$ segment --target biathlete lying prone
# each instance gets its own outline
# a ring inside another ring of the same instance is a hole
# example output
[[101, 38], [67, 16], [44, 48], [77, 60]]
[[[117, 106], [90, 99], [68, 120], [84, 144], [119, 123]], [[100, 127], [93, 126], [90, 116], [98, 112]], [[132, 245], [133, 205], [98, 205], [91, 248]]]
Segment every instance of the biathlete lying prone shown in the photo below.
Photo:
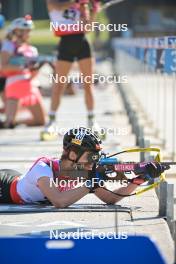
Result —
[[[52, 159], [45, 157], [39, 158], [27, 172], [21, 175], [18, 171], [8, 169], [0, 170], [0, 184], [1, 192], [0, 203], [10, 203], [21, 204], [41, 202], [49, 202], [58, 208], [64, 208], [76, 202], [89, 193], [93, 193], [104, 202], [108, 204], [113, 204], [121, 200], [123, 195], [129, 195], [142, 183], [146, 182], [149, 174], [153, 178], [158, 177], [163, 172], [161, 167], [157, 164], [150, 162], [145, 165], [145, 173], [141, 178], [141, 175], [137, 175], [131, 182], [124, 187], [114, 190], [114, 193], [119, 194], [119, 196], [114, 194], [107, 190], [101, 187], [99, 183], [102, 175], [96, 171], [96, 161], [98, 161], [101, 154], [101, 142], [97, 135], [87, 128], [80, 127], [80, 128], [71, 129], [64, 135], [63, 144], [63, 151], [60, 159]], [[67, 181], [73, 179], [70, 174], [69, 177], [66, 171], [79, 172], [78, 168], [82, 168], [86, 175], [88, 173], [88, 180], [82, 183], [82, 186], [75, 186], [74, 182]], [[64, 186], [60, 184], [65, 180], [68, 184]]]

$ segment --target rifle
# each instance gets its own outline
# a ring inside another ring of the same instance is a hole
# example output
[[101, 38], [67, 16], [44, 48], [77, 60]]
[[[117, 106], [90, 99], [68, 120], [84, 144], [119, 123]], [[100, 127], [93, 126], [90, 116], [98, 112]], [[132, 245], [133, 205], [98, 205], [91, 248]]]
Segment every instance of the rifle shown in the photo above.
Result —
[[28, 67], [33, 70], [37, 70], [41, 68], [44, 64], [49, 64], [53, 69], [54, 67], [55, 57], [47, 55], [39, 55], [41, 56], [34, 57], [16, 56], [12, 57], [9, 62], [10, 64], [18, 66], [23, 66], [28, 68]]
[[[141, 175], [145, 173], [144, 166], [147, 162], [122, 162], [117, 158], [113, 158], [114, 156], [119, 155], [124, 153], [141, 152], [157, 152], [158, 154], [152, 162], [154, 163], [158, 163], [162, 166], [163, 172], [158, 178], [152, 178], [148, 174], [148, 182], [144, 185], [140, 186], [140, 188], [134, 193], [127, 195], [122, 195], [111, 191], [103, 187], [106, 190], [118, 196], [126, 197], [140, 194], [153, 188], [156, 188], [161, 182], [165, 180], [164, 170], [170, 170], [170, 166], [176, 166], [176, 162], [162, 162], [160, 155], [160, 149], [156, 148], [138, 148], [134, 149], [129, 149], [118, 152], [109, 156], [103, 152], [98, 161], [95, 161], [96, 165], [96, 171], [102, 174], [102, 181], [120, 181], [122, 184], [124, 180], [126, 183], [130, 183], [136, 175]], [[78, 178], [83, 177], [81, 178], [88, 179], [89, 172], [84, 170], [84, 164], [79, 164], [81, 165], [74, 168], [76, 169], [68, 170], [61, 170], [61, 174], [64, 175], [64, 174], [69, 176], [73, 179], [77, 177]], [[133, 175], [130, 175], [130, 178], [126, 177], [126, 174], [130, 174], [133, 173]]]
[[[124, 179], [123, 175], [126, 174], [131, 174], [132, 172], [136, 175], [141, 175], [145, 173], [144, 166], [149, 162], [122, 162], [115, 158], [101, 158], [98, 163], [96, 169], [97, 172], [102, 173], [102, 180], [106, 181], [110, 180], [117, 181], [115, 180], [120, 180], [120, 181]], [[80, 163], [73, 169], [62, 169], [61, 167], [61, 174], [64, 175], [64, 174], [72, 178], [72, 179], [80, 177], [87, 179], [88, 177], [88, 172], [84, 168], [85, 163]], [[157, 164], [159, 163], [162, 167], [164, 171], [170, 169], [170, 166], [176, 166], [176, 162], [154, 162], [154, 161], [151, 163]], [[127, 181], [131, 182], [131, 178], [130, 180], [125, 178]], [[111, 176], [111, 174], [116, 174], [115, 176]]]
[[[137, 175], [144, 173], [142, 166], [146, 164], [149, 162], [126, 162], [124, 163], [117, 160], [119, 159], [113, 158], [102, 158], [104, 159], [100, 159], [98, 167], [98, 168], [100, 172], [103, 167], [106, 171], [111, 172], [120, 172], [129, 173], [133, 172]], [[175, 166], [176, 164], [176, 162], [159, 162], [159, 163], [163, 168], [163, 170], [169, 170], [170, 168], [170, 166]], [[157, 163], [155, 162], [154, 162], [152, 163]]]

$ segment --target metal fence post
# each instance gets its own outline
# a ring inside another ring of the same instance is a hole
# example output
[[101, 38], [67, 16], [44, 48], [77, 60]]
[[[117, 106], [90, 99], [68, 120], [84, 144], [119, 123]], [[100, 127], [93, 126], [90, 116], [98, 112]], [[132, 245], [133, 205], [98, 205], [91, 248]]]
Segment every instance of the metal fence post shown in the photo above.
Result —
[[[143, 137], [139, 139], [139, 146], [142, 148], [146, 148], [150, 147], [150, 141], [145, 139], [144, 136]], [[141, 162], [149, 160], [149, 156], [150, 156], [149, 152], [144, 153], [146, 152], [140, 152], [140, 160]]]
[[161, 182], [159, 189], [159, 215], [160, 217], [164, 217], [166, 218], [167, 202], [167, 182], [165, 181], [166, 182]]
[[176, 221], [174, 221], [174, 264], [176, 263]]
[[170, 229], [171, 234], [173, 235], [174, 233], [174, 184], [167, 184], [167, 191], [166, 208], [166, 216], [168, 225]]

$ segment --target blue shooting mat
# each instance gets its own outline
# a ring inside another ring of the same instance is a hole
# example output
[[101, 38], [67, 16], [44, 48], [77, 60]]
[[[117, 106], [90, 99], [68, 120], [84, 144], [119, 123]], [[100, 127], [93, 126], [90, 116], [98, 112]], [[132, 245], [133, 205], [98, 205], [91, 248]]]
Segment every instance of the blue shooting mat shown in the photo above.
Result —
[[142, 236], [130, 236], [125, 239], [118, 239], [112, 238], [112, 239], [95, 237], [94, 239], [78, 238], [80, 239], [55, 239], [49, 240], [45, 238], [1, 238], [0, 241], [1, 263], [6, 264], [16, 263], [21, 264], [35, 264], [70, 263], [83, 264], [97, 263], [106, 264], [111, 262], [109, 261], [114, 261], [114, 263], [125, 264], [146, 264], [150, 263], [159, 264], [164, 264], [165, 262], [159, 252], [154, 243], [149, 238]]

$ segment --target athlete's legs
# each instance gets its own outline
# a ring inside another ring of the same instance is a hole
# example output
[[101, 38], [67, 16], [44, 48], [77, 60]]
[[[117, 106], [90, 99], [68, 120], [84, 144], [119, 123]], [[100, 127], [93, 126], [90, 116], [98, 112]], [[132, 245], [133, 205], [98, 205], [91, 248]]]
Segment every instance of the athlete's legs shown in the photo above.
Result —
[[62, 95], [63, 95], [64, 90], [66, 86], [66, 82], [65, 84], [64, 81], [66, 78], [71, 68], [72, 64], [72, 62], [60, 60], [58, 60], [56, 64], [56, 75], [58, 82], [56, 83], [54, 83], [52, 90], [51, 102], [50, 115], [51, 120], [53, 116], [54, 119], [55, 117], [55, 113], [57, 110], [60, 104]]
[[44, 108], [42, 104], [42, 102], [41, 104], [40, 102], [36, 104], [31, 106], [28, 106], [28, 108], [32, 115], [32, 118], [30, 119], [21, 120], [21, 122], [19, 120], [18, 124], [20, 123], [26, 124], [28, 126], [41, 126], [45, 124], [45, 113]]
[[6, 80], [7, 79], [0, 77], [0, 97], [5, 106], [5, 91], [4, 93]]
[[15, 124], [15, 121], [17, 113], [19, 106], [19, 100], [17, 99], [7, 99], [6, 102], [6, 106], [5, 110], [6, 116], [6, 126], [8, 127]]
[[92, 79], [93, 69], [93, 64], [94, 66], [93, 59], [91, 58], [87, 58], [79, 61], [78, 62], [80, 70], [81, 74], [82, 72], [84, 79], [86, 76], [90, 76], [90, 78], [87, 78], [88, 82], [84, 82], [84, 83], [85, 99], [86, 106], [88, 111], [93, 111], [94, 107], [93, 87]]
[[70, 70], [72, 65], [72, 62], [63, 60], [58, 60], [55, 68], [56, 78], [57, 82], [55, 82], [52, 89], [51, 100], [51, 105], [49, 115], [49, 121], [46, 126], [47, 130], [52, 124], [54, 120], [55, 121], [56, 112], [61, 102], [61, 98], [64, 92], [66, 85], [65, 81]]
[[1, 170], [0, 171], [0, 188], [1, 192], [0, 199], [0, 203], [13, 203], [12, 198], [11, 200], [10, 190], [10, 186], [12, 182], [16, 176], [20, 176], [22, 174], [17, 171], [8, 169], [3, 169]]
[[45, 123], [45, 113], [43, 105], [40, 103], [38, 103], [32, 106], [29, 106], [28, 108], [32, 114], [33, 117], [30, 119], [29, 117], [28, 119], [16, 120], [17, 113], [19, 108], [19, 100], [16, 100], [8, 99], [6, 103], [6, 127], [10, 127], [16, 124], [25, 124], [29, 126], [37, 126], [44, 125]]
[[[93, 83], [92, 79], [93, 71], [94, 62], [92, 58], [86, 58], [79, 61], [78, 60], [80, 71], [83, 74], [84, 80], [86, 76], [88, 80], [83, 83], [84, 87], [85, 95], [85, 101], [88, 112], [88, 121], [89, 119], [88, 126], [90, 126], [90, 128], [93, 124], [93, 120], [94, 114], [93, 116], [94, 104], [93, 87]], [[88, 77], [87, 76], [91, 76], [89, 77]]]
[[0, 92], [0, 98], [2, 101], [3, 105], [0, 109], [0, 113], [4, 113], [5, 111], [5, 96], [4, 92]]
[[5, 105], [5, 93], [3, 92], [2, 91], [1, 96], [2, 101]]
[[40, 125], [44, 125], [45, 123], [45, 111], [43, 105], [40, 103], [37, 104], [29, 107], [29, 109], [31, 112], [33, 116], [33, 119], [34, 125], [38, 126]]

